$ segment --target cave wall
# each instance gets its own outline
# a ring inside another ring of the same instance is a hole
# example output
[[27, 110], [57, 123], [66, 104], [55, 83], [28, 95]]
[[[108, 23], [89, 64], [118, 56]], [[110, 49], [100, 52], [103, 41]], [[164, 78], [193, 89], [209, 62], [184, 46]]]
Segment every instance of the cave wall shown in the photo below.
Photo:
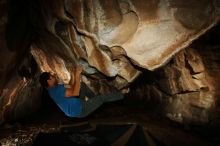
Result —
[[196, 41], [189, 47], [183, 51], [178, 53], [169, 63], [157, 72], [163, 77], [158, 77], [158, 81], [159, 89], [169, 97], [173, 97], [169, 99], [165, 107], [165, 115], [172, 120], [179, 122], [186, 123], [209, 123], [214, 120], [218, 117], [220, 88], [219, 79], [218, 75], [220, 70], [219, 57], [220, 53], [219, 46], [220, 29], [219, 25], [213, 28], [213, 29]]
[[[219, 56], [219, 52], [212, 51], [211, 46], [210, 47], [205, 54], [199, 53], [205, 50], [203, 47], [198, 49], [191, 48], [187, 48], [187, 49], [178, 53], [170, 63], [158, 72], [162, 72], [162, 77], [158, 79], [159, 90], [166, 94], [169, 99], [166, 108], [166, 116], [171, 119], [182, 123], [191, 122], [195, 122], [205, 123], [209, 122], [212, 118], [212, 114], [215, 110], [218, 100], [218, 96], [220, 87], [217, 81], [216, 77], [209, 73], [215, 70], [214, 72], [219, 72], [219, 64], [207, 58], [207, 54], [209, 54], [216, 57]], [[215, 64], [217, 68], [210, 70], [208, 66], [215, 66]], [[207, 62], [203, 61], [206, 60]]]
[[[219, 54], [220, 56], [219, 44], [210, 44], [197, 42], [189, 47], [177, 53], [171, 60], [171, 61], [164, 66], [154, 71], [144, 71], [130, 86], [131, 90], [127, 95], [126, 93], [128, 99], [127, 103], [129, 104], [133, 102], [136, 104], [142, 104], [148, 109], [153, 112], [155, 116], [166, 117], [173, 121], [180, 123], [188, 123], [201, 124], [208, 123], [215, 120], [218, 116], [219, 108], [219, 100], [220, 90], [219, 77], [216, 76], [220, 73]], [[217, 36], [220, 36], [219, 32]]]
[[[2, 60], [0, 63], [0, 119], [0, 123], [1, 123], [7, 120], [12, 120], [20, 118], [31, 114], [39, 109], [41, 102], [41, 87], [39, 86], [38, 79], [36, 75], [37, 71], [39, 75], [39, 70], [36, 63], [28, 51], [24, 49], [28, 42], [23, 44], [19, 44], [19, 39], [16, 39], [16, 41], [12, 40], [11, 44], [7, 45], [7, 37], [8, 33], [6, 33], [8, 18], [9, 15], [8, 10], [8, 6], [7, 1], [1, 0], [0, 3], [0, 56]], [[23, 50], [19, 48], [18, 50], [15, 49], [14, 51], [10, 50], [9, 45], [23, 48]], [[16, 24], [13, 24], [12, 27], [16, 27]], [[16, 36], [20, 35], [14, 32]], [[19, 25], [17, 28], [20, 29]], [[19, 38], [23, 39], [22, 36]]]
[[[70, 79], [70, 73], [74, 68], [78, 64], [82, 65], [84, 73], [82, 79], [94, 92], [102, 94], [117, 90], [125, 93], [129, 92], [129, 85], [146, 69], [162, 75], [155, 79], [158, 83], [149, 87], [150, 91], [147, 98], [152, 95], [161, 101], [167, 103], [165, 114], [171, 119], [177, 121], [176, 115], [180, 116], [181, 122], [188, 121], [207, 121], [208, 113], [214, 106], [216, 95], [216, 90], [218, 86], [214, 80], [216, 75], [208, 73], [210, 69], [208, 65], [212, 62], [204, 63], [207, 58], [199, 52], [207, 52], [189, 48], [184, 50], [189, 45], [196, 39], [218, 23], [220, 12], [219, 8], [220, 4], [218, 0], [187, 1], [179, 0], [143, 0], [139, 1], [129, 0], [117, 0], [109, 1], [97, 0], [89, 1], [67, 0], [34, 0], [30, 1], [24, 0], [19, 1], [13, 0], [1, 0], [0, 5], [2, 13], [0, 13], [0, 42], [1, 56], [5, 61], [1, 63], [1, 81], [0, 85], [1, 97], [1, 113], [0, 117], [4, 122], [4, 119], [13, 119], [25, 114], [25, 110], [31, 111], [35, 111], [39, 105], [31, 109], [31, 103], [39, 103], [41, 90], [37, 80], [40, 72], [47, 71], [57, 74], [61, 82], [68, 83]], [[204, 110], [192, 109], [195, 107], [199, 107]], [[193, 114], [198, 114], [195, 119]], [[167, 63], [171, 60], [172, 63]]]

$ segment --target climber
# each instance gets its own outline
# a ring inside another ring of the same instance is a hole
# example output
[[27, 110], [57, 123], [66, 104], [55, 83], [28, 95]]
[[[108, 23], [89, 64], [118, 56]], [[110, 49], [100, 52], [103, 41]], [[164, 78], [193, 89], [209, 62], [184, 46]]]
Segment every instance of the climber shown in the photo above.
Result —
[[[53, 100], [64, 113], [69, 117], [75, 117], [82, 118], [87, 116], [94, 111], [99, 107], [105, 102], [109, 102], [123, 99], [123, 94], [119, 92], [115, 92], [104, 95], [94, 95], [94, 93], [83, 83], [81, 83], [80, 78], [82, 70], [81, 66], [77, 66], [74, 72], [71, 74], [70, 87], [66, 87], [66, 85], [62, 84], [58, 84], [56, 77], [48, 72], [43, 72], [40, 76], [39, 82], [40, 82], [42, 86], [46, 88], [48, 90], [49, 94]], [[85, 100], [85, 97], [88, 97], [88, 100]]]

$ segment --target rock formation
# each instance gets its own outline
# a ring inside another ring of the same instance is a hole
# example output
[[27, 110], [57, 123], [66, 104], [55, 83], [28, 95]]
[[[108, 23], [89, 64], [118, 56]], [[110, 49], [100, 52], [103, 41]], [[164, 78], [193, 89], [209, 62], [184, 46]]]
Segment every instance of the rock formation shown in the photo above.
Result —
[[[189, 120], [196, 122], [200, 121], [201, 122], [209, 122], [209, 117], [213, 111], [217, 99], [215, 94], [218, 92], [219, 88], [216, 83], [214, 76], [210, 76], [207, 66], [203, 60], [207, 60], [206, 56], [201, 56], [195, 49], [189, 48], [184, 51], [182, 51], [174, 58], [173, 63], [166, 67], [163, 71], [165, 75], [165, 79], [159, 79], [159, 84], [161, 85], [161, 89], [173, 97], [169, 102], [173, 103], [168, 106], [168, 111], [172, 111], [172, 114], [168, 113], [167, 116], [172, 119], [180, 120], [180, 122], [184, 122], [182, 120]], [[209, 62], [209, 66], [215, 63]]]
[[[96, 0], [87, 1], [83, 0], [34, 0], [30, 1], [26, 0], [19, 1], [13, 0], [0, 0], [0, 38], [1, 58], [5, 61], [1, 63], [1, 79], [0, 88], [1, 92], [0, 105], [0, 119], [4, 120], [20, 117], [14, 115], [24, 115], [19, 113], [19, 111], [24, 111], [32, 107], [33, 103], [39, 100], [41, 90], [37, 78], [41, 71], [48, 71], [57, 74], [61, 82], [68, 83], [70, 79], [70, 71], [78, 64], [83, 66], [83, 73], [82, 80], [95, 92], [102, 94], [116, 90], [126, 93], [129, 91], [129, 85], [141, 74], [143, 70], [148, 70], [152, 71], [156, 74], [163, 74], [155, 80], [158, 87], [150, 86], [151, 93], [157, 96], [161, 95], [162, 100], [167, 99], [166, 114], [170, 119], [182, 122], [187, 121], [207, 121], [209, 115], [208, 113], [214, 106], [216, 96], [216, 92], [219, 87], [214, 79], [216, 75], [209, 73], [210, 69], [205, 62], [207, 56], [194, 49], [189, 48], [184, 50], [187, 47], [196, 39], [218, 23], [220, 16], [220, 4], [218, 0], [185, 1], [181, 0], [142, 0], [138, 1], [132, 0], [114, 0], [110, 1]], [[195, 106], [202, 110], [193, 109]], [[171, 63], [167, 64], [171, 59]], [[203, 51], [213, 52], [208, 50]], [[197, 118], [194, 117], [195, 113]]]

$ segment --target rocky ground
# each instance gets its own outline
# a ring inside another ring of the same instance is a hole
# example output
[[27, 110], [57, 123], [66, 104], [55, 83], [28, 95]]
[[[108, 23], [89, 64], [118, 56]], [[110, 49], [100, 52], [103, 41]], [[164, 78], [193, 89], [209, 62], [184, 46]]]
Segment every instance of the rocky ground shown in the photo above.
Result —
[[[97, 126], [104, 123], [104, 124], [117, 125], [117, 124], [124, 125], [132, 124], [135, 125], [139, 125], [153, 137], [153, 145], [165, 145], [169, 146], [176, 145], [184, 145], [193, 146], [197, 145], [204, 146], [218, 145], [219, 141], [219, 134], [218, 130], [220, 129], [219, 124], [215, 121], [210, 123], [206, 125], [182, 125], [173, 122], [163, 117], [155, 110], [151, 107], [151, 103], [140, 106], [136, 106], [128, 100], [125, 100], [114, 103], [109, 103], [104, 105], [87, 118], [81, 119], [70, 118], [66, 117], [57, 109], [55, 105], [51, 104], [47, 105], [47, 107], [42, 107], [42, 109], [35, 114], [31, 116], [21, 120], [14, 122], [7, 122], [3, 124], [0, 128], [0, 140], [1, 146], [6, 146], [29, 145], [36, 144], [36, 138], [41, 134], [49, 133], [49, 135], [53, 135], [55, 133], [60, 133], [59, 137], [64, 137], [61, 135], [65, 135], [62, 130], [65, 129], [69, 134], [73, 134], [70, 130], [78, 130], [73, 133], [79, 133], [83, 131], [85, 132], [85, 125], [83, 129], [77, 128], [73, 128], [80, 125], [88, 124]], [[91, 137], [86, 136], [87, 143]], [[72, 143], [67, 144], [63, 141], [65, 146]], [[72, 136], [72, 138], [77, 136], [70, 135]], [[91, 143], [89, 144], [86, 145], [92, 145]]]

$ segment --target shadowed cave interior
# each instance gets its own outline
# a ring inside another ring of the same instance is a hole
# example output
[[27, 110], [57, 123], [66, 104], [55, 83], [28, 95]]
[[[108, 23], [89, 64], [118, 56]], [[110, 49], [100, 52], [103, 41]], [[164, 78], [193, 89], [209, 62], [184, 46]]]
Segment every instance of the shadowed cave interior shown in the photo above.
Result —
[[[102, 134], [105, 135], [110, 129], [115, 128], [108, 125], [115, 125], [123, 129], [126, 125], [131, 127], [136, 124], [140, 127], [143, 126], [155, 131], [151, 133], [155, 145], [181, 145], [179, 142], [182, 142], [182, 145], [218, 145], [219, 143], [219, 126], [220, 118], [218, 113], [219, 111], [219, 101], [216, 102], [216, 111], [217, 113], [212, 120], [205, 124], [188, 124], [190, 123], [180, 124], [172, 121], [162, 115], [161, 110], [163, 105], [158, 97], [152, 98], [146, 98], [146, 85], [155, 84], [155, 80], [160, 76], [160, 70], [153, 71], [143, 70], [143, 72], [131, 85], [131, 89], [130, 93], [126, 94], [124, 100], [113, 103], [110, 103], [103, 105], [91, 115], [89, 117], [82, 119], [68, 118], [61, 112], [49, 96], [47, 91], [44, 88], [41, 98], [41, 105], [40, 109], [31, 115], [12, 121], [4, 123], [1, 128], [1, 137], [8, 136], [12, 139], [20, 138], [21, 139], [20, 143], [39, 145], [47, 144], [78, 145], [84, 144], [85, 145], [110, 145], [111, 141], [105, 137], [100, 140], [100, 135], [96, 133], [92, 130], [88, 132], [86, 130], [91, 128], [88, 124], [89, 122], [97, 124], [104, 129]], [[202, 46], [219, 46], [220, 29], [219, 24], [193, 43], [191, 46], [199, 49]], [[34, 142], [28, 138], [29, 134], [33, 134], [36, 133]], [[137, 134], [136, 141], [141, 141], [141, 134]], [[177, 140], [173, 140], [173, 137], [169, 137], [172, 135]], [[172, 59], [168, 64], [173, 63]], [[78, 122], [83, 125], [78, 126]], [[82, 136], [76, 135], [80, 133]], [[130, 143], [134, 145], [138, 143]], [[114, 130], [113, 133], [118, 130]], [[13, 133], [17, 131], [17, 134]], [[85, 139], [89, 139], [86, 142]], [[170, 135], [168, 136], [163, 136], [164, 135]]]
[[[122, 73], [117, 79], [104, 69], [95, 64], [97, 76], [89, 74], [86, 75], [88, 83], [94, 90], [99, 92], [101, 88], [103, 93], [116, 89], [123, 92], [125, 97], [123, 100], [104, 104], [89, 116], [83, 119], [66, 117], [49, 96], [47, 91], [36, 85], [29, 84], [37, 89], [36, 100], [24, 102], [22, 98], [23, 109], [16, 105], [15, 108], [1, 109], [4, 113], [0, 123], [0, 146], [15, 145], [68, 145], [121, 146], [132, 146], [136, 145], [143, 146], [147, 145], [154, 146], [199, 145], [209, 146], [210, 145], [219, 145], [220, 115], [219, 91], [220, 55], [220, 25], [217, 24], [195, 40], [187, 47], [179, 51], [162, 66], [153, 70], [144, 68], [130, 57], [121, 55], [123, 61], [127, 63], [128, 68], [127, 72], [131, 75], [138, 74], [131, 82], [127, 82], [130, 78]], [[46, 57], [51, 58], [55, 55], [59, 54], [65, 58], [66, 66], [70, 66], [69, 61], [75, 63], [74, 56], [68, 55], [68, 51], [55, 50], [66, 45], [62, 45], [66, 40], [67, 34], [65, 21], [56, 23], [55, 30], [48, 31], [47, 26], [52, 24], [50, 13], [57, 14], [48, 9], [48, 16], [41, 17], [41, 12], [37, 13], [33, 10], [25, 9], [21, 10], [22, 7], [27, 8], [36, 8], [36, 10], [45, 10], [44, 5], [38, 0], [41, 9], [34, 6], [27, 6], [25, 0], [22, 2], [12, 1], [11, 9], [8, 13], [8, 21], [4, 29], [6, 29], [5, 38], [8, 49], [17, 53], [12, 60], [18, 62], [5, 69], [1, 69], [1, 72], [8, 72], [8, 74], [3, 74], [2, 82], [1, 86], [10, 87], [7, 82], [10, 78], [10, 70], [15, 69], [19, 80], [32, 81], [38, 80], [41, 68], [38, 61], [41, 59], [30, 53], [29, 49], [31, 41], [38, 43], [39, 47], [45, 48]], [[79, 46], [86, 51], [86, 44], [85, 38], [81, 40], [81, 32], [74, 32], [80, 36], [75, 35], [75, 40], [79, 41]], [[18, 15], [24, 15], [24, 20], [19, 19], [17, 28], [13, 26], [17, 21], [15, 17], [16, 10], [22, 12]], [[127, 2], [119, 4], [122, 12], [127, 11]], [[56, 46], [60, 40], [50, 35], [56, 31], [57, 36], [63, 39], [63, 42]], [[65, 79], [63, 74], [59, 74], [59, 67], [52, 65], [56, 73]], [[6, 96], [1, 96], [1, 106], [8, 105], [5, 101]], [[95, 83], [97, 78], [104, 82], [93, 87], [91, 83]], [[154, 7], [152, 7], [152, 16], [139, 16], [140, 19], [150, 17], [154, 17]], [[115, 26], [116, 20], [106, 23], [111, 28]], [[107, 51], [109, 42], [98, 49]], [[48, 53], [49, 47], [55, 47], [54, 52]], [[118, 13], [106, 10], [117, 18]], [[87, 3], [85, 12], [90, 12], [89, 7]], [[29, 20], [25, 18], [32, 16], [37, 18]], [[66, 10], [65, 14], [70, 15], [75, 15]], [[82, 28], [91, 31], [88, 25]], [[84, 23], [89, 22], [89, 16], [87, 16]], [[19, 98], [12, 101], [19, 104]], [[62, 16], [53, 16], [60, 20]], [[26, 103], [30, 103], [30, 107], [26, 108]], [[51, 65], [54, 60], [46, 62]], [[20, 32], [22, 36], [17, 41]], [[198, 27], [205, 27], [205, 23]], [[107, 4], [102, 3], [105, 9]], [[49, 34], [45, 33], [49, 31], [54, 32]], [[45, 40], [50, 42], [44, 45]], [[45, 7], [51, 2], [47, 1]], [[136, 15], [142, 14], [140, 10]], [[83, 54], [76, 51], [79, 56]], [[115, 0], [112, 5], [117, 5]], [[27, 12], [33, 12], [33, 14], [27, 14]], [[90, 72], [94, 68], [88, 68]], [[33, 97], [29, 93], [27, 97]], [[102, 37], [105, 38], [106, 31]], [[30, 2], [29, 5], [36, 4]], [[190, 27], [195, 27], [196, 23]], [[118, 61], [117, 54], [115, 60]], [[132, 14], [129, 19], [134, 17]], [[79, 23], [77, 27], [81, 27]], [[55, 61], [59, 61], [56, 57]]]

